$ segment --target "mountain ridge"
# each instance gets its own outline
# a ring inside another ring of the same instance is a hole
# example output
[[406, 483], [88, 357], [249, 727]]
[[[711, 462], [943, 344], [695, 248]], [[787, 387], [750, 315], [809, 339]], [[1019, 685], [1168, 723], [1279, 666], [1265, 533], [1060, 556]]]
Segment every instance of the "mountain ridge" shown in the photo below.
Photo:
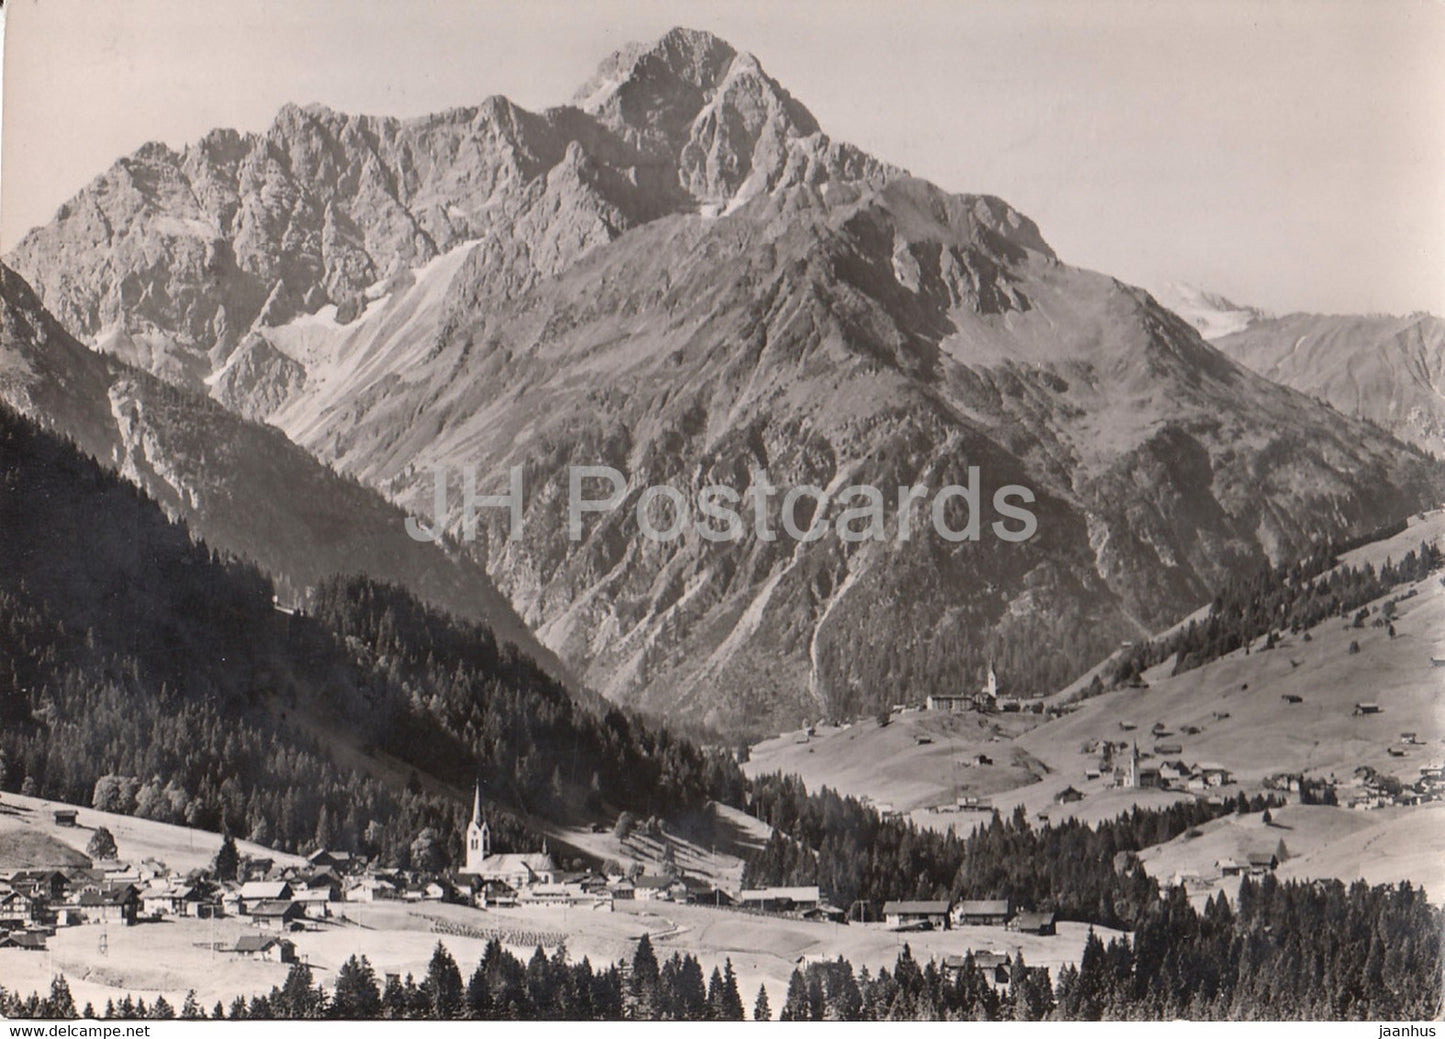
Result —
[[[994, 196], [952, 194], [833, 140], [756, 62], [713, 36], [677, 31], [606, 61], [574, 105], [530, 113], [501, 98], [413, 121], [383, 120], [288, 106], [265, 135], [213, 134], [175, 159], [157, 152], [152, 206], [131, 213], [133, 234], [99, 241], [78, 216], [31, 233], [15, 253], [44, 296], [96, 337], [115, 320], [150, 369], [205, 385], [242, 413], [265, 417], [310, 451], [420, 513], [429, 509], [431, 469], [475, 465], [492, 494], [512, 464], [525, 468], [524, 534], [512, 541], [492, 514], [470, 549], [547, 643], [606, 695], [663, 714], [743, 730], [855, 713], [976, 682], [990, 659], [1016, 690], [1046, 692], [1129, 638], [1189, 611], [1222, 577], [1296, 553], [1312, 540], [1397, 519], [1445, 494], [1441, 471], [1418, 451], [1242, 368], [1143, 290], [1063, 263], [1031, 220]], [[984, 500], [1006, 483], [1032, 488], [1040, 532], [1031, 543], [1004, 546], [897, 537], [896, 521], [880, 543], [645, 543], [630, 513], [647, 485], [668, 482], [692, 495], [713, 481], [750, 494], [758, 466], [779, 486], [962, 484], [979, 467]], [[562, 496], [569, 465], [613, 465], [627, 480], [622, 511], [591, 519], [579, 543], [567, 537]], [[224, 237], [184, 238], [202, 213], [228, 214]], [[158, 259], [129, 282], [108, 266], [147, 248]], [[72, 207], [77, 214], [108, 199], [105, 176]]]

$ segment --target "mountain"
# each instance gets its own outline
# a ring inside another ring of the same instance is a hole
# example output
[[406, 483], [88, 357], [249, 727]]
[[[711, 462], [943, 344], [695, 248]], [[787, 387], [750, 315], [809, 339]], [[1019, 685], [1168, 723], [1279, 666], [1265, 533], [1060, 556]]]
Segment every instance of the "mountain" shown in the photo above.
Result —
[[1445, 455], [1445, 319], [1419, 312], [1406, 316], [1293, 314], [1251, 322], [1247, 327], [1220, 338], [1214, 344], [1231, 358], [1273, 380], [1318, 398], [1345, 414], [1367, 419], [1390, 433], [1437, 456]]
[[[1119, 644], [1195, 609], [1222, 579], [1301, 552], [1314, 539], [1382, 525], [1441, 498], [1445, 476], [1423, 453], [1237, 365], [1144, 291], [1062, 262], [1033, 223], [997, 197], [951, 194], [826, 136], [810, 113], [750, 57], [707, 33], [678, 30], [609, 58], [570, 104], [532, 114], [501, 98], [416, 120], [394, 120], [288, 106], [262, 135], [217, 131], [179, 153], [154, 144], [119, 162], [20, 243], [10, 258], [61, 320], [91, 343], [277, 425], [298, 443], [409, 508], [429, 514], [434, 467], [475, 467], [481, 494], [505, 491], [509, 466], [523, 467], [523, 528], [509, 540], [505, 512], [488, 508], [472, 550], [543, 641], [608, 697], [667, 715], [752, 733], [971, 686], [993, 660], [1008, 692], [1045, 692]], [[694, 529], [661, 544], [640, 536], [634, 509], [646, 486], [668, 482], [691, 501], [711, 483], [760, 499], [769, 530], [779, 531], [784, 492], [808, 483], [827, 490], [826, 521], [837, 522], [848, 484], [876, 485], [887, 502], [879, 540], [707, 539]], [[588, 517], [578, 542], [569, 537], [566, 504], [569, 466], [612, 465], [627, 481], [620, 509]], [[940, 508], [956, 530], [976, 511], [978, 540], [948, 541], [930, 531], [926, 502], [946, 484], [968, 485], [977, 467], [978, 509]], [[1038, 533], [1020, 542], [998, 537], [995, 495], [1011, 485], [1030, 489]], [[897, 488], [921, 485], [925, 499], [900, 527]], [[780, 489], [770, 498], [752, 471]]]
[[356, 572], [404, 585], [432, 604], [464, 618], [481, 621], [559, 674], [565, 669], [532, 636], [477, 563], [455, 548], [417, 542], [406, 534], [404, 514], [373, 491], [327, 468], [272, 427], [244, 420], [206, 397], [164, 383], [151, 375], [79, 345], [42, 306], [24, 279], [0, 264], [0, 399], [73, 440], [80, 448], [135, 483], [212, 545], [255, 561], [276, 580], [282, 598], [293, 602], [327, 576]]

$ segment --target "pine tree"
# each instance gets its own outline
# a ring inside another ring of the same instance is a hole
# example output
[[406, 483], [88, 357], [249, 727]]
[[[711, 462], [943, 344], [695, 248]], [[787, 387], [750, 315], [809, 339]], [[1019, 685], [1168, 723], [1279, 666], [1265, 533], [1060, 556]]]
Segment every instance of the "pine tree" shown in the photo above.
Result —
[[436, 1020], [449, 1020], [459, 1016], [463, 995], [463, 982], [456, 962], [441, 942], [438, 942], [428, 966], [427, 974], [422, 984], [422, 989], [425, 996], [430, 1017]]
[[765, 985], [760, 985], [753, 1010], [753, 1021], [771, 1021], [771, 1010]]

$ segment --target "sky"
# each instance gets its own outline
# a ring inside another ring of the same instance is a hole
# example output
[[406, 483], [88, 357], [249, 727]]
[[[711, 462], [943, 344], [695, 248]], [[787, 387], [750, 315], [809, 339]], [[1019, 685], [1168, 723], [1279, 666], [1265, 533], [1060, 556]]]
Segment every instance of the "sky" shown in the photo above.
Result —
[[1440, 0], [1011, 0], [1007, 2], [842, 0], [656, 0], [506, 3], [453, 0], [126, 0], [8, 0], [5, 32], [0, 249], [7, 249], [118, 157], [153, 139], [179, 148], [217, 126], [263, 131], [284, 102], [321, 102], [341, 111], [410, 116], [504, 95], [530, 109], [566, 102], [606, 55], [629, 41], [654, 39], [675, 24], [710, 30], [748, 52], [816, 115], [826, 132], [953, 191], [996, 193], [1033, 218], [1062, 259], [1155, 289], [1171, 281], [1188, 282], [1275, 312], [1445, 312], [1445, 3]]

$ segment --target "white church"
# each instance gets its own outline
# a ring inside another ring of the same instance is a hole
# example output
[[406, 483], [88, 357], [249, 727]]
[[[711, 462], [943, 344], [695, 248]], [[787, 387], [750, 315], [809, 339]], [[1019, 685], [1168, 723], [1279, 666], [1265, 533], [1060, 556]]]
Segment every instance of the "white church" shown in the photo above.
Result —
[[479, 786], [475, 789], [473, 814], [466, 833], [466, 861], [462, 873], [479, 877], [483, 883], [499, 881], [518, 891], [531, 886], [554, 883], [556, 872], [554, 861], [546, 851], [545, 840], [542, 852], [527, 854], [492, 854], [489, 829], [481, 813], [480, 791]]

